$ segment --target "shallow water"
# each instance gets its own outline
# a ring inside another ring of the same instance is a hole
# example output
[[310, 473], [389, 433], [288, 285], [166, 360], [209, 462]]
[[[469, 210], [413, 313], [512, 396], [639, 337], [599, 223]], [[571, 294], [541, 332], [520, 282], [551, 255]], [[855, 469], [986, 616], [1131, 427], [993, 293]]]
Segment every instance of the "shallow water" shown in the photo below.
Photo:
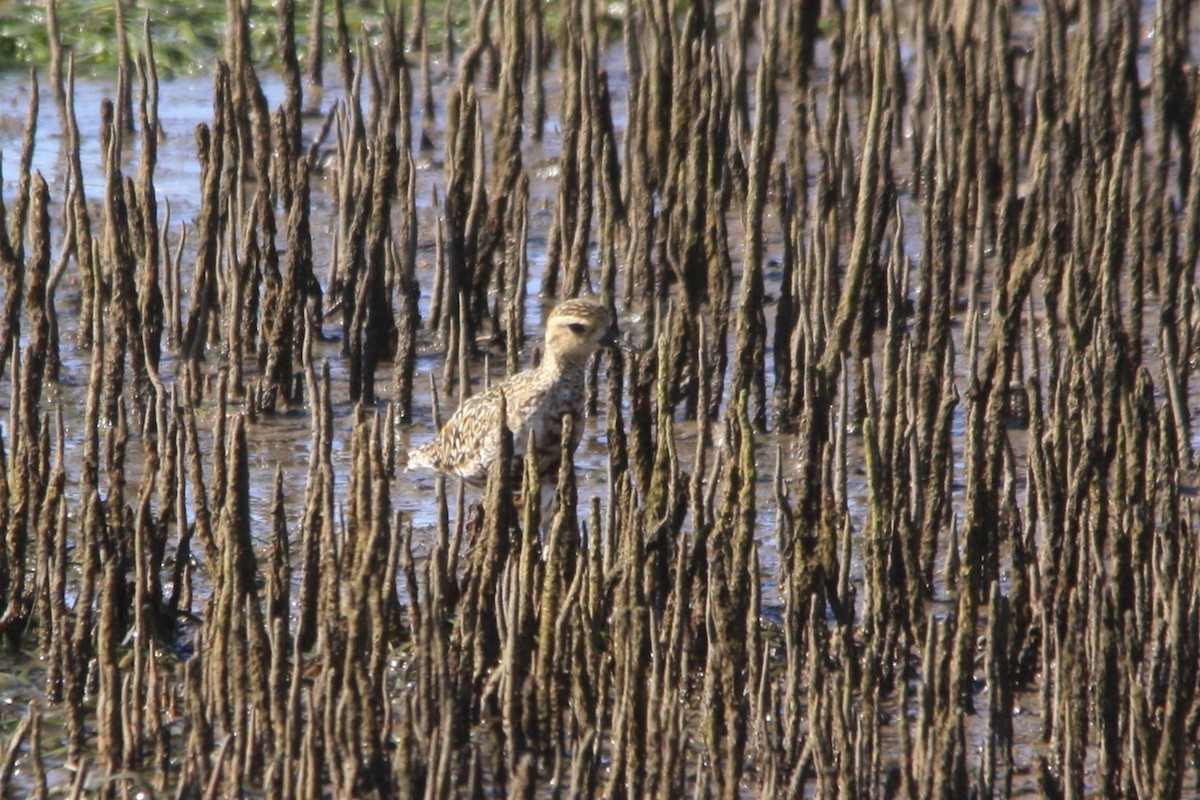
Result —
[[[163, 132], [154, 182], [162, 211], [170, 204], [172, 242], [197, 216], [200, 174], [193, 135], [196, 126], [211, 119], [212, 80], [183, 77], [162, 84], [160, 114]], [[248, 428], [254, 539], [261, 548], [266, 546], [276, 470], [282, 471], [290, 531], [297, 531], [312, 452], [311, 421], [305, 410], [256, 419]], [[530, 179], [529, 253], [531, 265], [530, 293], [525, 312], [528, 330], [538, 331], [548, 307], [537, 295], [557, 190], [557, 149], [560, 144], [554, 113], [560, 103], [557, 70], [548, 72], [546, 107], [550, 113], [543, 142], [524, 141], [524, 159]], [[72, 346], [77, 329], [78, 287], [68, 281], [58, 288], [57, 302], [62, 328], [64, 377], [42, 402], [46, 409], [63, 408], [68, 452], [78, 449], [91, 355]], [[777, 620], [781, 607], [772, 474], [778, 449], [790, 454], [793, 441], [773, 434], [757, 437], [758, 474], [756, 528], [764, 617]], [[334, 388], [334, 463], [341, 497], [349, 480], [348, 430], [351, 414], [337, 316], [326, 318], [322, 331], [329, 340], [316, 345], [316, 357], [330, 361]], [[433, 199], [444, 194], [442, 164], [417, 151], [419, 220], [418, 278], [422, 288], [421, 311], [428, 312], [433, 278], [433, 233], [440, 210]], [[115, 90], [105, 81], [80, 80], [76, 88], [87, 196], [94, 206], [103, 195], [99, 133], [99, 104]], [[433, 475], [398, 472], [391, 487], [395, 510], [403, 511], [414, 524], [414, 549], [423, 557], [432, 544], [436, 519]], [[0, 136], [4, 198], [13, 196], [28, 96], [22, 81], [0, 80]], [[52, 96], [43, 89], [34, 167], [47, 177], [53, 202], [52, 221], [60, 214], [64, 182], [63, 141]], [[416, 447], [433, 436], [429, 375], [440, 377], [444, 353], [426, 332], [418, 367], [413, 411], [416, 422], [397, 431], [398, 448]], [[586, 508], [594, 496], [607, 500], [605, 424], [602, 402], [600, 416], [589, 421], [577, 457], [580, 508]], [[859, 438], [851, 431], [847, 441], [849, 469], [846, 491], [855, 534], [850, 574], [862, 604], [863, 550], [858, 534], [865, 528], [867, 487]], [[1041, 716], [1036, 695], [1019, 698], [1016, 720], [1018, 792], [1031, 792], [1037, 787], [1029, 765], [1040, 747]], [[19, 712], [40, 693], [37, 663], [1, 655], [0, 716]], [[314, 176], [312, 199], [316, 275], [323, 282], [330, 269], [334, 208], [326, 177]], [[625, 128], [627, 76], [621, 51], [614, 47], [605, 59], [618, 138]], [[920, 212], [912, 197], [902, 196], [906, 252], [915, 261], [919, 253]], [[775, 219], [767, 220], [765, 252], [768, 297], [778, 290], [778, 275], [769, 262], [778, 260], [781, 246]], [[965, 393], [971, 365], [962, 325], [956, 327], [956, 384]], [[342, 96], [339, 86], [329, 84], [321, 96], [319, 112], [306, 118], [306, 134], [315, 135], [322, 118]], [[446, 71], [435, 66], [437, 109], [433, 153], [440, 153]], [[955, 475], [962, 476], [966, 411], [960, 403], [954, 421]], [[690, 465], [697, 434], [693, 423], [678, 423], [679, 455]], [[939, 564], [934, 607], [929, 610], [936, 616], [951, 611], [953, 594], [946, 588]], [[1025, 431], [1011, 430], [1008, 437], [1017, 459], [1017, 475], [1024, 476]], [[263, 87], [273, 108], [283, 99], [283, 86], [274, 76], [265, 76]], [[0, 387], [0, 429], [8, 436], [9, 380]], [[968, 724], [969, 749], [981, 748], [985, 736], [980, 719]], [[211, 402], [200, 415], [202, 441], [209, 444], [214, 412]], [[390, 370], [386, 365], [379, 373], [380, 413], [390, 393]], [[130, 481], [137, 481], [141, 468], [135, 434], [130, 455]], [[127, 174], [136, 170], [136, 138], [129, 137], [125, 157]], [[736, 264], [741, 240], [739, 220], [729, 220]], [[1148, 353], [1156, 347], [1158, 333], [1149, 324], [1143, 334]], [[496, 353], [491, 360], [491, 379], [502, 378], [503, 356]], [[78, 481], [78, 459], [68, 457], [68, 484]], [[194, 251], [188, 250], [183, 261], [184, 282], [189, 283]], [[960, 521], [964, 489], [958, 481], [953, 498]], [[170, 381], [176, 362], [168, 355], [163, 362], [164, 379]], [[455, 401], [442, 397], [443, 416], [453, 408]], [[214, 353], [206, 367], [214, 373], [220, 361]], [[481, 381], [482, 362], [472, 366], [477, 383]], [[1193, 381], [1192, 412], [1200, 405]], [[414, 131], [421, 131], [422, 119], [414, 112]], [[767, 305], [768, 330], [772, 328], [773, 306]], [[778, 136], [786, 138], [786, 122]], [[1200, 430], [1192, 431], [1200, 446]], [[825, 80], [819, 71], [813, 83]]]
[[[181, 76], [161, 84], [161, 136], [154, 182], [163, 218], [170, 207], [172, 244], [183, 226], [192, 227], [199, 210], [200, 168], [193, 135], [198, 124], [211, 122], [213, 85], [208, 76]], [[276, 468], [282, 470], [292, 529], [298, 524], [311, 451], [310, 416], [300, 411], [255, 420], [249, 428], [252, 512], [264, 531], [255, 540], [265, 545]], [[523, 157], [530, 177], [529, 286], [525, 321], [533, 337], [550, 305], [537, 296], [557, 190], [559, 72], [550, 69], [546, 82], [547, 121], [543, 141], [523, 140]], [[67, 279], [56, 294], [62, 329], [63, 382], [45, 405], [62, 404], [69, 450], [82, 439], [72, 432], [81, 425], [91, 355], [70, 345], [77, 331], [78, 288]], [[791, 439], [770, 434], [756, 438], [759, 471], [757, 505], [759, 557], [763, 576], [763, 609], [778, 609], [778, 558], [772, 473], [778, 448], [790, 453]], [[99, 137], [100, 103], [115, 96], [115, 85], [102, 80], [82, 79], [76, 83], [75, 103], [79, 120], [85, 193], [93, 207], [103, 198], [104, 185]], [[433, 201], [444, 193], [442, 165], [419, 150], [415, 154], [419, 233], [418, 266], [422, 315], [428, 313], [433, 276], [433, 232], [441, 209]], [[334, 389], [334, 461], [340, 489], [348, 484], [348, 443], [338, 432], [347, 430], [352, 409], [347, 399], [345, 364], [341, 358], [339, 316], [326, 318], [321, 331], [330, 340], [316, 345], [316, 358], [330, 361]], [[65, 177], [64, 140], [51, 93], [42, 86], [33, 169], [41, 171], [51, 187], [52, 221], [60, 214]], [[0, 82], [0, 134], [5, 198], [14, 194], [26, 111], [29, 87], [13, 79]], [[432, 437], [430, 375], [439, 379], [445, 352], [426, 334], [418, 365], [413, 402], [414, 424], [396, 431], [400, 448], [418, 446]], [[436, 521], [431, 474], [400, 472], [392, 488], [396, 508], [408, 514], [418, 532], [413, 545], [424, 552]], [[607, 452], [603, 443], [603, 402], [598, 418], [590, 419], [576, 461], [580, 483], [580, 507], [585, 508], [594, 494], [605, 500]], [[312, 218], [315, 270], [319, 280], [329, 274], [335, 209], [326, 176], [313, 175]], [[622, 49], [614, 45], [605, 60], [613, 101], [613, 118], [619, 140], [626, 124], [627, 76]], [[779, 231], [770, 206], [763, 249], [767, 296], [775, 295], [778, 285]], [[340, 101], [343, 88], [329, 81], [305, 122], [306, 137], [318, 134], [323, 116]], [[428, 132], [440, 157], [444, 118], [443, 95], [451, 77], [434, 62], [436, 123]], [[851, 512], [865, 515], [866, 480], [862, 470], [851, 467], [847, 488]], [[919, 250], [920, 215], [911, 200], [905, 205], [906, 241], [914, 258]], [[285, 89], [276, 75], [260, 75], [269, 106], [282, 103]], [[680, 422], [679, 455], [689, 464], [694, 450], [695, 430]], [[125, 174], [135, 174], [137, 167], [137, 136], [126, 136]], [[730, 213], [730, 240], [736, 265], [742, 241], [740, 218]], [[191, 236], [185, 250], [182, 273], [185, 288], [190, 286], [195, 244]], [[956, 453], [960, 468], [965, 414], [960, 405], [955, 421]], [[378, 374], [381, 413], [389, 393], [390, 370], [386, 364]], [[491, 357], [491, 379], [503, 378], [503, 353]], [[848, 442], [850, 464], [862, 463], [857, 438], [851, 435]], [[852, 580], [862, 580], [861, 551], [856, 547], [851, 568]], [[201, 416], [201, 439], [211, 436], [212, 408]], [[176, 360], [166, 351], [162, 371], [168, 386]], [[824, 80], [826, 53], [819, 52], [814, 83]], [[960, 357], [956, 368], [964, 388], [970, 363]], [[139, 458], [130, 457], [131, 481], [140, 477]], [[419, 109], [413, 109], [414, 133], [424, 126]], [[476, 362], [472, 379], [479, 385], [484, 364]], [[443, 417], [453, 409], [455, 401], [442, 397]], [[773, 303], [766, 308], [768, 331], [773, 325]], [[7, 409], [7, 393], [0, 393], [0, 408]], [[777, 136], [786, 142], [786, 120]], [[490, 109], [489, 95], [482, 96], [485, 113]], [[214, 374], [218, 359], [211, 357], [208, 366]], [[69, 482], [79, 473], [68, 466]], [[774, 380], [768, 373], [768, 397]], [[325, 149], [337, 146], [330, 136]], [[479, 495], [468, 487], [468, 499]]]

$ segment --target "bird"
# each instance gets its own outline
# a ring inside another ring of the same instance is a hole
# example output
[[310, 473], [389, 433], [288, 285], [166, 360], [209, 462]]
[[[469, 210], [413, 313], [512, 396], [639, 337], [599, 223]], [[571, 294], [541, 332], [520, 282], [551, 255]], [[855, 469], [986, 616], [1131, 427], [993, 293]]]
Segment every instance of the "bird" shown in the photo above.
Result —
[[564, 301], [551, 311], [546, 321], [544, 352], [540, 365], [511, 376], [486, 391], [466, 399], [431, 441], [409, 453], [408, 469], [430, 469], [443, 474], [456, 476], [473, 485], [484, 485], [489, 468], [501, 451], [499, 420], [502, 395], [506, 406], [507, 426], [513, 433], [514, 457], [523, 458], [532, 432], [541, 480], [553, 477], [561, 458], [562, 416], [573, 417], [571, 452], [581, 440], [585, 393], [585, 373], [590, 357], [601, 348], [619, 345], [614, 317], [605, 305], [593, 299], [579, 298]]

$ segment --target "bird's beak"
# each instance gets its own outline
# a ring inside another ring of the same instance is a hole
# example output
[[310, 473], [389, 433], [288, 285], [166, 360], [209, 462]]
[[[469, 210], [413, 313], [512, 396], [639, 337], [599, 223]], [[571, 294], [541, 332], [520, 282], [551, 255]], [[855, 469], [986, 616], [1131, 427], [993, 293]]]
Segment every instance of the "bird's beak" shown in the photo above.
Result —
[[636, 345], [621, 337], [616, 325], [614, 325], [604, 333], [606, 334], [600, 337], [600, 345], [609, 349], [618, 349], [623, 351], [623, 353], [641, 353], [641, 350], [636, 347]]

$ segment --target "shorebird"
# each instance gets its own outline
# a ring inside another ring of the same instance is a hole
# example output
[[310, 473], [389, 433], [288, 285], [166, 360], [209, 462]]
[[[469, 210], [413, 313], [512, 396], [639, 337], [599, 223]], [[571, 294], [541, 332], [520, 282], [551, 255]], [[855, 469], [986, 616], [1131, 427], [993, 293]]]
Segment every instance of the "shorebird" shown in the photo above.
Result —
[[499, 420], [501, 393], [505, 397], [508, 427], [513, 433], [514, 455], [523, 458], [531, 431], [542, 479], [553, 479], [561, 457], [562, 416], [567, 413], [574, 419], [572, 449], [581, 441], [585, 372], [589, 358], [600, 348], [618, 345], [613, 317], [605, 306], [595, 300], [581, 298], [564, 301], [547, 317], [544, 353], [539, 366], [511, 376], [483, 393], [468, 398], [438, 432], [433, 440], [409, 453], [408, 468], [427, 468], [480, 485], [486, 481], [488, 469], [500, 452]]

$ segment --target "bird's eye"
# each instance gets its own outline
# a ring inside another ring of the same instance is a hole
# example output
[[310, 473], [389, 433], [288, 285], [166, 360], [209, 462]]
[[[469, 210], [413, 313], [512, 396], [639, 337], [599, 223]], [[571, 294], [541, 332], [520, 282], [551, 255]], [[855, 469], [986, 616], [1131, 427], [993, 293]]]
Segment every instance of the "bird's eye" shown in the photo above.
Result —
[[586, 332], [586, 325], [582, 323], [578, 322], [573, 322], [568, 324], [569, 329], [574, 333], [581, 335]]

